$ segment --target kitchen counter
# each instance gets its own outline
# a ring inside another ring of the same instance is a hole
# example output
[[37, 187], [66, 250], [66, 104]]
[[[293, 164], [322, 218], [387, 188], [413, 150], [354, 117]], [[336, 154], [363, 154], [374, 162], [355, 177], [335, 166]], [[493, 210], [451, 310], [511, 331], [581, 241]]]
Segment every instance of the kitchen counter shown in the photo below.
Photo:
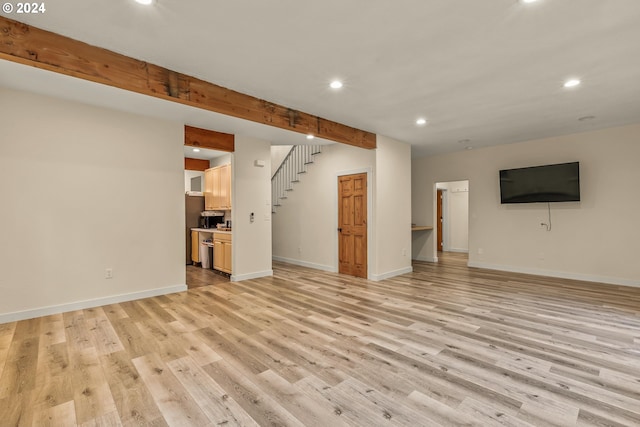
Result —
[[192, 228], [191, 231], [195, 231], [201, 233], [213, 233], [228, 234], [232, 234], [232, 231], [226, 231], [220, 230], [213, 228]]

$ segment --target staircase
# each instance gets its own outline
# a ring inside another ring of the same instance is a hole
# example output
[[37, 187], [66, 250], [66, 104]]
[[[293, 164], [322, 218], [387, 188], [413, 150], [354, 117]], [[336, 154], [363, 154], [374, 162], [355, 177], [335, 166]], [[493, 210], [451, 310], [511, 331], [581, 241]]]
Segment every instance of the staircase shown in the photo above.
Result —
[[293, 184], [299, 182], [299, 175], [307, 173], [307, 165], [314, 163], [314, 156], [321, 153], [321, 145], [294, 145], [289, 152], [275, 173], [272, 178], [272, 213], [276, 213], [276, 208], [281, 206], [281, 201], [287, 198], [288, 192], [293, 191]]

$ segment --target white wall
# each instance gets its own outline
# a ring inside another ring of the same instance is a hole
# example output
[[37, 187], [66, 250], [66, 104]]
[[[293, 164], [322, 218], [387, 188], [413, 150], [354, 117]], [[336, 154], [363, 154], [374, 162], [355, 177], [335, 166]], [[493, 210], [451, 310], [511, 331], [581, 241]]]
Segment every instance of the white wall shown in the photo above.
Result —
[[[178, 123], [166, 122], [62, 100], [0, 88], [0, 201], [0, 296], [0, 322], [185, 289], [184, 183], [183, 126]], [[105, 279], [105, 268], [113, 268], [113, 279]]]
[[223, 165], [232, 163], [232, 153], [228, 153], [214, 158], [210, 160], [210, 167], [214, 167], [221, 166]]
[[[236, 135], [235, 144], [235, 151], [232, 157], [232, 187], [233, 251], [232, 281], [237, 281], [272, 275], [271, 181], [270, 148], [269, 142], [247, 137]], [[259, 168], [253, 164], [256, 159], [265, 161], [265, 166]], [[254, 222], [250, 221], [250, 213], [254, 213]]]
[[377, 138], [375, 183], [375, 218], [376, 260], [371, 279], [378, 280], [412, 271], [411, 260], [411, 149], [409, 144], [399, 142], [380, 135]]
[[294, 145], [271, 145], [271, 176], [273, 176], [276, 172], [293, 146]]
[[[475, 266], [640, 286], [640, 263], [636, 262], [640, 249], [640, 228], [637, 223], [640, 206], [637, 185], [640, 180], [640, 170], [637, 163], [640, 158], [640, 124], [539, 140], [429, 157], [414, 160], [412, 171], [413, 223], [432, 225], [435, 215], [433, 190], [436, 182], [469, 179], [469, 264]], [[504, 169], [579, 160], [581, 177], [581, 202], [551, 204], [552, 230], [548, 232], [540, 223], [547, 221], [547, 204], [500, 205], [498, 171]], [[413, 257], [419, 259], [429, 260], [435, 257], [435, 235], [428, 232], [423, 241], [414, 238]]]
[[[375, 150], [367, 150], [340, 144], [335, 144], [323, 147], [322, 153], [316, 156], [315, 163], [308, 166], [308, 172], [300, 177], [300, 183], [294, 183], [294, 190], [288, 193], [288, 199], [281, 201], [282, 205], [273, 216], [273, 254], [275, 260], [282, 260], [328, 271], [337, 271], [338, 248], [337, 231], [337, 175], [350, 173], [369, 172], [368, 183], [372, 188], [376, 185], [373, 177], [376, 161]], [[369, 268], [376, 264], [374, 254], [369, 250]], [[375, 224], [369, 221], [370, 237], [375, 229]], [[370, 208], [369, 216], [376, 215]]]
[[[185, 192], [191, 191], [191, 179], [195, 177], [201, 177], [201, 187], [200, 191], [204, 191], [204, 172], [188, 170], [184, 170], [185, 186]], [[197, 190], [192, 190], [195, 191]]]

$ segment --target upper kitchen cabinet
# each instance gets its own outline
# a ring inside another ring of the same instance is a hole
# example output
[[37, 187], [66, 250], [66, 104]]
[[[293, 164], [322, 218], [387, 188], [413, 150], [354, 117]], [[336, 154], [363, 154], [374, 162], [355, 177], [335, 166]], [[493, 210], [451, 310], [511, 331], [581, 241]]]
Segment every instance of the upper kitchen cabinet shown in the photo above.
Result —
[[231, 209], [231, 164], [227, 164], [220, 167], [220, 207], [224, 209]]
[[231, 164], [226, 164], [221, 166], [216, 167], [205, 170], [205, 210], [231, 210]]
[[204, 173], [204, 186], [205, 206], [205, 210], [213, 210], [214, 206], [213, 187], [214, 189], [213, 176], [214, 174], [212, 169], [206, 169]]

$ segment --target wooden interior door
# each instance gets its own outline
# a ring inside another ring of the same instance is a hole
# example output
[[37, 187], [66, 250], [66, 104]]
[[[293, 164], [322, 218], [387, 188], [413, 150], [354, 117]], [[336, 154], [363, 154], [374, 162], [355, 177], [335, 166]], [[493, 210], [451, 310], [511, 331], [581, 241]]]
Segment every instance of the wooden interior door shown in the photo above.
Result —
[[442, 207], [443, 199], [443, 190], [437, 190], [437, 251], [443, 251], [443, 211]]
[[339, 247], [339, 273], [358, 277], [367, 278], [367, 174], [363, 173], [338, 177], [338, 194], [339, 202], [338, 209], [339, 219], [338, 223]]

